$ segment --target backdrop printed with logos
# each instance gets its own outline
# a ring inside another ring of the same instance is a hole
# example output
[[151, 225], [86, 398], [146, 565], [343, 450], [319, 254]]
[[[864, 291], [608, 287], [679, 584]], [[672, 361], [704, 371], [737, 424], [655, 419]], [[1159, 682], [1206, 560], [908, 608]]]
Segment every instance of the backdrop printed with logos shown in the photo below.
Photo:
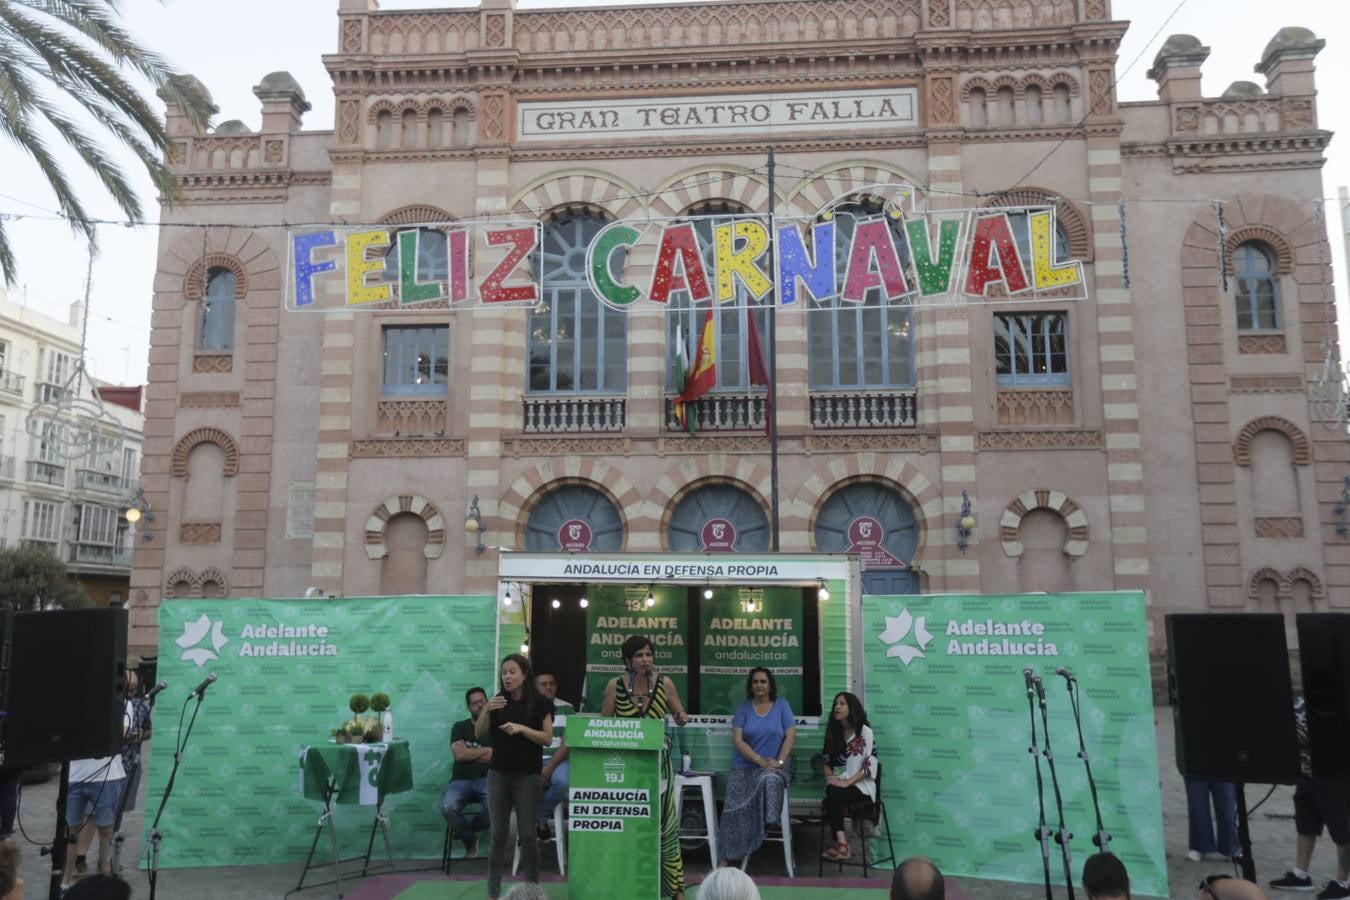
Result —
[[[169, 743], [177, 733], [179, 717], [173, 703], [212, 671], [220, 679], [207, 690], [161, 824], [160, 865], [165, 868], [303, 861], [313, 838], [319, 805], [300, 796], [299, 747], [330, 740], [330, 731], [353, 716], [347, 706], [351, 694], [382, 691], [391, 695], [395, 737], [410, 742], [414, 789], [387, 800], [393, 848], [399, 857], [435, 858], [440, 852], [444, 826], [438, 804], [452, 764], [448, 738], [453, 722], [468, 716], [462, 693], [472, 685], [495, 689], [497, 625], [494, 596], [421, 596], [330, 600], [177, 600], [160, 605], [159, 676], [173, 687], [156, 702], [156, 741]], [[344, 856], [365, 847], [374, 807], [337, 804], [334, 815]], [[172, 767], [172, 753], [155, 753], [148, 775], [148, 811], [156, 810]]]
[[[883, 794], [900, 855], [926, 854], [950, 875], [1037, 883], [1043, 879], [1041, 853], [1033, 835], [1038, 823], [1035, 768], [1030, 753], [1030, 722], [1023, 667], [1030, 667], [1044, 679], [1050, 734], [1076, 872], [1093, 851], [1094, 811], [1065, 680], [1054, 673], [1062, 665], [1079, 677], [1083, 733], [1111, 848], [1127, 864], [1135, 894], [1168, 897], [1144, 598], [1139, 592], [1100, 594], [864, 597], [863, 640], [866, 703], [882, 764]], [[1052, 831], [1058, 824], [1049, 772], [1043, 759], [1047, 819]], [[1063, 878], [1058, 845], [1050, 844], [1054, 880]], [[1046, 746], [1037, 709], [1038, 743]]]

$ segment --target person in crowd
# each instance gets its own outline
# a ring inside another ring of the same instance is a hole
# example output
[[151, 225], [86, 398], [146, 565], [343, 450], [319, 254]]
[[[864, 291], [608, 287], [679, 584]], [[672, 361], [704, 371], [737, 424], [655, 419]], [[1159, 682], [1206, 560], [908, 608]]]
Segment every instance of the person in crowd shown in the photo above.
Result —
[[564, 735], [567, 716], [576, 712], [571, 704], [557, 697], [558, 686], [556, 674], [549, 671], [542, 671], [535, 675], [535, 684], [540, 696], [552, 703], [554, 711], [554, 723], [553, 739], [546, 751], [541, 777], [543, 788], [536, 827], [540, 840], [547, 840], [551, 835], [552, 816], [559, 802], [566, 796], [570, 778], [569, 748], [564, 745]]
[[502, 660], [499, 672], [501, 690], [486, 702], [475, 723], [475, 734], [480, 741], [493, 733], [493, 751], [488, 774], [488, 803], [491, 826], [491, 848], [489, 856], [488, 897], [493, 900], [499, 897], [513, 810], [520, 826], [518, 835], [526, 880], [536, 884], [539, 879], [539, 847], [536, 833], [528, 824], [535, 821], [540, 798], [543, 748], [552, 742], [553, 705], [535, 691], [530, 662], [522, 654], [510, 654]]
[[942, 873], [932, 861], [924, 857], [915, 856], [904, 861], [893, 872], [889, 894], [890, 900], [943, 900], [945, 893], [945, 883]]
[[[478, 834], [489, 828], [487, 777], [492, 755], [492, 734], [487, 734], [480, 740], [475, 733], [475, 723], [487, 702], [486, 692], [481, 686], [467, 689], [465, 696], [469, 717], [456, 723], [452, 728], [451, 747], [454, 760], [451, 779], [444, 790], [440, 811], [449, 824], [453, 835], [464, 843], [467, 858], [476, 857], [478, 849]], [[466, 821], [462, 811], [469, 802], [478, 802], [481, 810], [471, 819]]]
[[63, 900], [129, 900], [132, 892], [130, 884], [120, 878], [109, 875], [95, 875], [81, 881], [64, 894]]
[[[683, 727], [689, 721], [673, 681], [655, 670], [654, 645], [646, 636], [629, 636], [620, 649], [625, 669], [624, 673], [606, 683], [601, 712], [602, 716], [665, 719], [669, 712], [677, 726]], [[675, 817], [674, 769], [671, 757], [671, 744], [668, 734], [660, 758], [662, 792], [661, 805], [661, 896], [682, 900], [684, 893], [683, 865], [679, 840], [679, 824]]]
[[1084, 863], [1081, 876], [1083, 888], [1089, 900], [1130, 900], [1131, 896], [1129, 878], [1123, 862], [1113, 854], [1108, 852], [1101, 852], [1089, 856]]
[[1296, 866], [1270, 882], [1270, 887], [1281, 890], [1312, 891], [1314, 884], [1308, 870], [1317, 840], [1325, 827], [1336, 847], [1337, 875], [1317, 895], [1318, 900], [1337, 900], [1350, 897], [1350, 784], [1313, 776], [1309, 749], [1307, 709], [1304, 697], [1300, 694], [1295, 701], [1295, 722], [1300, 750], [1301, 778], [1296, 785], [1293, 798], [1296, 833]]
[[776, 681], [770, 669], [757, 667], [749, 671], [746, 688], [747, 699], [738, 706], [732, 721], [732, 740], [734, 751], [731, 770], [726, 783], [725, 798], [718, 831], [719, 843], [724, 860], [738, 860], [750, 855], [762, 845], [766, 824], [779, 823], [785, 790], [788, 783], [790, 758], [796, 735], [795, 718], [789, 704], [777, 695]]
[[876, 783], [874, 775], [874, 737], [860, 698], [849, 692], [841, 692], [834, 698], [825, 736], [823, 773], [826, 780], [825, 804], [827, 817], [834, 836], [834, 843], [822, 852], [823, 858], [834, 861], [844, 861], [852, 858], [853, 853], [848, 843], [844, 824], [846, 807], [852, 804], [876, 801]]
[[18, 847], [12, 840], [0, 840], [0, 900], [22, 900], [24, 889], [24, 881], [20, 874], [20, 863], [21, 859]]
[[123, 739], [121, 756], [126, 779], [115, 823], [115, 829], [120, 830], [124, 813], [135, 808], [138, 790], [142, 772], [141, 757], [143, 743], [151, 737], [151, 707], [140, 690], [140, 678], [137, 670], [128, 669], [126, 676], [126, 715], [129, 726]]
[[[1188, 806], [1189, 846], [1187, 858], [1193, 862], [1198, 862], [1207, 857], [1233, 858], [1239, 855], [1236, 818], [1236, 788], [1232, 782], [1185, 778], [1185, 785]], [[1213, 807], [1213, 821], [1210, 812], [1211, 800]], [[1217, 823], [1217, 841], [1215, 832]]]
[[1257, 884], [1225, 874], [1208, 875], [1199, 885], [1198, 900], [1269, 900], [1268, 896]]
[[698, 900], [760, 900], [761, 896], [753, 880], [745, 873], [738, 868], [720, 867], [714, 869], [700, 884], [698, 892]]
[[[82, 863], [96, 832], [99, 838], [98, 873], [111, 875], [110, 853], [114, 826], [121, 795], [126, 779], [122, 758], [119, 753], [109, 757], [72, 760], [69, 765], [69, 790], [66, 809], [67, 826], [77, 835], [76, 852], [67, 854], [61, 881], [62, 890], [69, 888], [73, 875], [87, 872], [87, 863]], [[130, 729], [130, 715], [124, 710], [122, 732], [124, 739]]]

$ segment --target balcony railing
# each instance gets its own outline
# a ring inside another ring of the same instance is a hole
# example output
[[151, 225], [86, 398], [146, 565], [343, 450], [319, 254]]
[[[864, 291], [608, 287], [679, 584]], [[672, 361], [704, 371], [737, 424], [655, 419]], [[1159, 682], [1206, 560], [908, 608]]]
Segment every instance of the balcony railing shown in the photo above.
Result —
[[525, 397], [523, 431], [527, 433], [557, 433], [620, 432], [624, 430], [626, 419], [626, 398], [621, 396], [572, 396]]
[[12, 480], [15, 478], [17, 458], [13, 456], [0, 456], [0, 480]]
[[811, 425], [818, 429], [879, 429], [912, 428], [917, 426], [917, 391], [857, 392], [814, 393], [810, 395]]
[[[688, 413], [693, 421], [696, 432], [711, 431], [763, 430], [765, 426], [766, 406], [766, 394], [728, 394], [710, 393], [687, 405]], [[668, 431], [683, 431], [675, 416], [675, 399], [668, 396], [665, 401], [665, 426]]]
[[119, 495], [125, 494], [128, 488], [127, 481], [119, 474], [93, 469], [80, 468], [76, 470], [76, 488], [84, 490]]
[[130, 568], [132, 564], [132, 551], [125, 548], [91, 544], [75, 543], [70, 546], [69, 562], [74, 564], [97, 565], [124, 568]]
[[46, 462], [38, 460], [30, 460], [27, 464], [27, 481], [61, 487], [65, 485], [66, 469], [65, 465]]
[[32, 538], [20, 538], [19, 545], [23, 549], [39, 550], [53, 555], [57, 554], [59, 544], [55, 541], [49, 541]]
[[24, 391], [25, 377], [11, 372], [0, 372], [0, 391], [21, 397]]
[[36, 401], [40, 403], [58, 403], [70, 396], [70, 392], [64, 386], [50, 383], [45, 383], [39, 382], [37, 386]]

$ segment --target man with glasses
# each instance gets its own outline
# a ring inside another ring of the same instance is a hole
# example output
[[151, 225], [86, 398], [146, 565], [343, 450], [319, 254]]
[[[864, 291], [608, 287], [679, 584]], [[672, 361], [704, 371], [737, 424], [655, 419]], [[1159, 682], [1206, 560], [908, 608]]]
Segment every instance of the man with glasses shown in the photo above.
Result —
[[1269, 900], [1268, 895], [1256, 884], [1224, 874], [1208, 875], [1199, 885], [1199, 900]]
[[[443, 793], [441, 811], [451, 828], [453, 836], [464, 842], [466, 858], [475, 858], [478, 848], [478, 833], [490, 829], [487, 801], [487, 773], [492, 756], [491, 737], [490, 733], [480, 741], [475, 736], [474, 723], [488, 700], [483, 687], [471, 687], [465, 694], [469, 717], [456, 723], [452, 728], [451, 745], [454, 761], [451, 780]], [[481, 810], [467, 823], [462, 812], [469, 802], [478, 802]]]

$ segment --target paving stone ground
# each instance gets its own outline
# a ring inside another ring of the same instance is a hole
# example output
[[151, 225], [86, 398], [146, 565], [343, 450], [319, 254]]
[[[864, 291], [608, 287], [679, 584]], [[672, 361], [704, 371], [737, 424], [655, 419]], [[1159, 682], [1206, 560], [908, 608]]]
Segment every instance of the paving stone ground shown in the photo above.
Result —
[[[1168, 871], [1172, 898], [1196, 898], [1199, 879], [1208, 874], [1232, 869], [1221, 862], [1190, 863], [1187, 859], [1187, 817], [1183, 782], [1175, 767], [1172, 716], [1169, 707], [1156, 707], [1155, 714]], [[246, 867], [163, 870], [156, 895], [164, 900], [221, 900], [283, 898], [298, 880], [300, 864], [245, 866]], [[1291, 787], [1278, 787], [1251, 817], [1251, 832], [1258, 877], [1262, 883], [1280, 874], [1293, 863], [1295, 842]], [[53, 831], [57, 785], [55, 780], [24, 787], [20, 822], [29, 839], [50, 842]], [[1044, 886], [958, 879], [956, 884], [973, 900], [1044, 900]], [[140, 857], [145, 785], [137, 809], [127, 815], [124, 875], [132, 882], [136, 899], [149, 897], [147, 875], [131, 868]], [[47, 897], [49, 861], [39, 857], [38, 847], [19, 836], [26, 882], [24, 900], [43, 900]], [[1335, 848], [1325, 836], [1319, 842], [1312, 862], [1312, 874], [1319, 884], [1334, 874]], [[770, 845], [752, 863], [752, 875], [785, 876], [781, 852], [775, 856], [776, 845]], [[817, 852], [813, 830], [807, 828], [799, 839], [798, 861], [804, 868]], [[301, 900], [336, 897], [334, 887], [308, 889], [295, 896]], [[707, 872], [707, 856], [696, 851], [687, 865], [691, 876]], [[1247, 789], [1248, 806], [1255, 806], [1270, 788], [1251, 784]], [[1081, 837], [1073, 842], [1079, 868], [1089, 842]], [[408, 868], [428, 865], [426, 860], [407, 861]], [[1061, 882], [1054, 897], [1067, 898]], [[485, 860], [463, 864], [485, 868]], [[1029, 839], [1027, 853], [1038, 852]]]

